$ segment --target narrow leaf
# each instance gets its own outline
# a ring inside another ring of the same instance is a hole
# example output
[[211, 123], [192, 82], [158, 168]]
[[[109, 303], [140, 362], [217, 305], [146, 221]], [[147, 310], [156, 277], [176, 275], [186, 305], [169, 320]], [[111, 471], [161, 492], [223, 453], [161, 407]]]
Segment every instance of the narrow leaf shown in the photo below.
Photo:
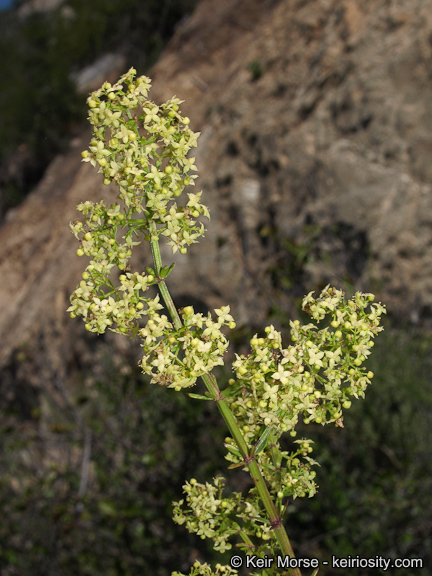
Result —
[[244, 383], [239, 383], [239, 384], [227, 387], [222, 392], [223, 397], [225, 398], [229, 398], [234, 396], [244, 387]]
[[230, 444], [225, 443], [224, 445], [227, 450], [236, 456], [240, 458], [242, 458], [240, 451], [234, 446], [233, 446]]
[[260, 453], [266, 446], [268, 442], [271, 432], [272, 434], [272, 429], [267, 427], [266, 427], [260, 437], [256, 445], [255, 446], [253, 451], [254, 455], [256, 455]]
[[163, 279], [165, 279], [170, 273], [174, 267], [175, 263], [172, 263], [172, 264], [168, 266], [168, 265], [163, 267], [160, 272], [160, 277]]
[[240, 462], [242, 463], [234, 464], [231, 465], [227, 468], [229, 469], [233, 469], [243, 466], [245, 466], [245, 463], [244, 462]]
[[204, 400], [213, 400], [213, 398], [206, 396], [201, 395], [192, 393], [188, 393], [188, 396], [195, 399]]

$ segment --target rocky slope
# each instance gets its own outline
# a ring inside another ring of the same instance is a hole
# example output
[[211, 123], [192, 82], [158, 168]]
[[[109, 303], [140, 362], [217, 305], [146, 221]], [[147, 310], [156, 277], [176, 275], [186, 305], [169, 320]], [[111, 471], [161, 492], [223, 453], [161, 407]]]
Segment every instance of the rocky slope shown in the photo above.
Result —
[[[265, 283], [268, 264], [280, 255], [279, 265], [288, 264], [280, 253], [281, 238], [291, 239], [296, 246], [311, 244], [317, 257], [303, 269], [312, 283], [347, 280], [357, 288], [376, 290], [394, 313], [416, 321], [430, 316], [431, 295], [430, 218], [430, 86], [428, 67], [431, 50], [430, 2], [345, 2], [315, 1], [268, 4], [254, 29], [252, 22], [244, 22], [246, 30], [211, 48], [211, 55], [202, 62], [198, 57], [208, 31], [196, 24], [201, 33], [195, 40], [195, 51], [186, 45], [161, 62], [153, 74], [164, 96], [175, 90], [187, 99], [194, 122], [203, 132], [200, 151], [201, 183], [211, 201], [213, 220], [207, 241], [194, 254], [204, 282], [222, 294], [240, 294], [236, 307], [244, 320], [251, 305], [262, 304], [251, 284]], [[234, 269], [227, 275], [209, 259], [199, 259], [198, 251], [218, 253], [218, 261]], [[239, 7], [230, 12], [232, 27]], [[218, 15], [222, 22], [227, 13]]]
[[[432, 199], [431, 194], [432, 172], [432, 79], [429, 71], [432, 52], [432, 14], [430, 0], [220, 0], [202, 0], [193, 16], [181, 26], [152, 73], [154, 101], [161, 101], [175, 94], [185, 100], [182, 109], [191, 119], [193, 128], [202, 132], [197, 153], [200, 180], [212, 217], [205, 239], [191, 250], [170, 276], [174, 294], [183, 302], [191, 297], [209, 307], [229, 303], [238, 322], [260, 326], [272, 308], [292, 309], [292, 301], [308, 289], [330, 282], [342, 287], [376, 292], [395, 317], [426, 325], [432, 321]], [[81, 276], [83, 262], [75, 256], [75, 242], [66, 225], [76, 217], [75, 204], [87, 199], [95, 200], [110, 193], [94, 170], [80, 163], [80, 151], [86, 147], [88, 132], [74, 142], [69, 152], [55, 160], [37, 189], [0, 230], [0, 322], [3, 401], [19, 397], [18, 389], [57, 377], [64, 378], [86, 347], [94, 342], [79, 323], [67, 317], [68, 296]]]

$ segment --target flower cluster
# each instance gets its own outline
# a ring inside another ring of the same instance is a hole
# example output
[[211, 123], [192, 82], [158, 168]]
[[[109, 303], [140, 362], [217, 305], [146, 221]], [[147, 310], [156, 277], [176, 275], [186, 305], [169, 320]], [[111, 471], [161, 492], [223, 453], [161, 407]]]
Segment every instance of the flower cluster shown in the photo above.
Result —
[[94, 203], [87, 200], [78, 206], [84, 221], [76, 220], [69, 225], [80, 244], [76, 255], [89, 257], [90, 261], [79, 284], [71, 297], [70, 317], [82, 316], [87, 330], [103, 333], [106, 328], [122, 333], [137, 332], [139, 319], [146, 315], [151, 316], [162, 307], [157, 297], [152, 299], [144, 296], [150, 286], [158, 281], [154, 272], [129, 274], [129, 263], [133, 248], [144, 239], [157, 241], [160, 236], [165, 237], [174, 252], [178, 250], [182, 253], [204, 232], [203, 225], [195, 220], [201, 215], [209, 217], [208, 208], [200, 203], [201, 193], [189, 193], [184, 206], [178, 206], [175, 200], [186, 186], [194, 184], [195, 175], [189, 174], [196, 170], [193, 158], [189, 158], [188, 153], [196, 144], [199, 135], [188, 128], [189, 119], [180, 115], [179, 108], [180, 100], [173, 98], [159, 107], [147, 99], [150, 80], [143, 76], [135, 79], [136, 71], [132, 68], [114, 85], [106, 83], [88, 98], [89, 119], [94, 128], [89, 150], [83, 152], [83, 160], [97, 166], [104, 176], [105, 185], [114, 182], [119, 188], [119, 202], [106, 206], [104, 202]]
[[100, 333], [104, 333], [107, 327], [112, 331], [123, 334], [138, 330], [138, 321], [145, 315], [151, 316], [163, 307], [159, 303], [159, 296], [153, 298], [144, 298], [143, 294], [154, 281], [154, 276], [136, 273], [121, 274], [119, 278], [120, 284], [117, 288], [112, 283], [110, 292], [105, 292], [100, 284], [100, 278], [106, 271], [100, 268], [102, 264], [92, 261], [83, 274], [83, 278], [71, 297], [71, 305], [68, 309], [71, 316], [81, 315], [85, 320], [85, 326], [87, 330]]
[[[112, 182], [118, 184], [120, 202], [106, 206], [104, 201], [97, 203], [86, 201], [77, 206], [84, 219], [70, 224], [71, 230], [80, 243], [76, 254], [89, 257], [90, 261], [79, 284], [71, 297], [70, 316], [83, 316], [87, 330], [102, 333], [107, 329], [122, 333], [141, 334], [144, 353], [141, 365], [144, 372], [152, 377], [152, 381], [180, 390], [195, 383], [198, 376], [207, 373], [220, 364], [228, 343], [221, 331], [222, 326], [236, 326], [227, 306], [216, 311], [217, 320], [195, 313], [190, 306], [183, 310], [183, 327], [175, 329], [165, 314], [158, 313], [163, 308], [158, 297], [148, 297], [149, 288], [163, 281], [171, 270], [171, 266], [156, 271], [150, 268], [141, 273], [130, 273], [129, 263], [133, 249], [143, 238], [152, 242], [153, 250], [160, 237], [164, 237], [174, 252], [185, 253], [188, 245], [196, 241], [205, 229], [194, 220], [201, 215], [209, 217], [207, 208], [200, 203], [201, 193], [189, 194], [184, 206], [178, 206], [175, 200], [186, 186], [194, 184], [195, 175], [189, 173], [196, 170], [194, 159], [187, 156], [199, 136], [188, 129], [189, 119], [179, 115], [179, 99], [173, 98], [159, 107], [146, 99], [151, 82], [145, 77], [136, 78], [132, 68], [113, 87], [107, 82], [88, 99], [90, 122], [93, 126], [93, 136], [89, 151], [82, 152], [84, 160], [99, 168], [108, 184]], [[147, 323], [143, 328], [140, 320], [147, 315]]]
[[[178, 249], [184, 254], [188, 246], [204, 233], [204, 226], [193, 220], [202, 215], [209, 217], [208, 209], [200, 203], [201, 194], [188, 193], [189, 200], [185, 207], [178, 206], [174, 199], [179, 197], [186, 186], [194, 185], [196, 167], [193, 158], [188, 157], [189, 150], [196, 146], [199, 133], [195, 133], [188, 128], [189, 118], [181, 116], [179, 109], [180, 100], [174, 97], [159, 106], [147, 99], [151, 81], [144, 76], [135, 79], [136, 71], [132, 68], [114, 85], [106, 83], [88, 98], [89, 120], [93, 127], [93, 135], [89, 149], [82, 153], [84, 161], [89, 162], [103, 173], [105, 184], [116, 183], [120, 189], [119, 198], [124, 201], [127, 213], [144, 213], [148, 223], [148, 233], [152, 236], [164, 235], [175, 253]], [[138, 116], [136, 111], [143, 111]]]
[[351, 404], [350, 397], [362, 396], [373, 375], [363, 365], [373, 346], [373, 337], [383, 328], [379, 326], [381, 315], [386, 312], [382, 304], [371, 304], [373, 295], [357, 293], [351, 301], [345, 301], [343, 292], [327, 286], [316, 300], [311, 293], [303, 300], [303, 309], [319, 321], [329, 316], [329, 325], [320, 329], [314, 324], [300, 325], [299, 321], [291, 322], [291, 337], [295, 344], [282, 349], [281, 336], [272, 326], [266, 328], [266, 338], [253, 337], [251, 341], [251, 352], [247, 357], [239, 355], [233, 365], [237, 377], [229, 382], [239, 392], [232, 395], [231, 406], [242, 428], [246, 438], [252, 442], [257, 440], [258, 433], [263, 425], [280, 433], [293, 430], [301, 413], [306, 423], [313, 422], [324, 424], [333, 422], [342, 427], [342, 408], [349, 408]]
[[[257, 553], [266, 549], [270, 540], [274, 539], [274, 532], [253, 488], [245, 499], [240, 492], [232, 492], [228, 498], [223, 495], [225, 480], [221, 477], [216, 477], [212, 483], [200, 484], [193, 478], [182, 487], [186, 497], [178, 502], [174, 502], [174, 512], [173, 519], [178, 524], [184, 524], [190, 533], [195, 533], [203, 539], [209, 538], [213, 540], [215, 550], [223, 552], [232, 548], [229, 538], [235, 535], [241, 538], [246, 545], [242, 545], [245, 549]], [[250, 538], [252, 538], [258, 542], [255, 546]]]
[[294, 441], [299, 445], [298, 449], [290, 453], [281, 450], [278, 442], [273, 442], [269, 449], [264, 450], [257, 455], [257, 460], [262, 470], [270, 491], [277, 501], [283, 501], [281, 499], [303, 497], [307, 496], [310, 498], [316, 494], [317, 488], [315, 481], [316, 472], [310, 468], [318, 463], [307, 454], [312, 453], [311, 440], [304, 439]]
[[[308, 455], [313, 451], [311, 445], [313, 440], [303, 439], [294, 441], [299, 445], [298, 449], [290, 453], [281, 450], [277, 434], [265, 427], [261, 439], [266, 437], [266, 442], [259, 442], [252, 446], [252, 456], [258, 462], [269, 489], [275, 499], [281, 502], [283, 498], [311, 497], [315, 495], [317, 488], [315, 481], [316, 473], [310, 468], [318, 463]], [[226, 459], [233, 463], [231, 467], [244, 466], [247, 470], [247, 464], [231, 437], [226, 437], [225, 446], [227, 450]], [[292, 431], [290, 436], [296, 436], [296, 432]]]
[[228, 306], [215, 310], [217, 321], [213, 320], [209, 312], [206, 318], [202, 313], [195, 313], [192, 306], [187, 306], [181, 312], [183, 326], [177, 331], [165, 315], [161, 315], [155, 312], [150, 315], [146, 327], [139, 331], [143, 341], [144, 354], [141, 364], [144, 373], [148, 374], [152, 377], [152, 381], [179, 390], [193, 385], [199, 376], [211, 372], [215, 366], [223, 364], [223, 356], [228, 346], [228, 341], [221, 331], [222, 326], [227, 326], [232, 330], [235, 325]]
[[[231, 549], [231, 545], [228, 541], [229, 536], [236, 533], [240, 530], [240, 526], [229, 518], [237, 509], [241, 500], [241, 493], [232, 493], [230, 498], [223, 498], [222, 494], [225, 483], [223, 477], [216, 477], [212, 483], [200, 484], [193, 478], [182, 487], [186, 498], [174, 503], [173, 519], [179, 525], [185, 524], [189, 532], [195, 533], [203, 539], [209, 538], [214, 540], [214, 548], [222, 552]], [[185, 511], [182, 507], [185, 501], [189, 509]], [[221, 530], [222, 525], [226, 526]]]

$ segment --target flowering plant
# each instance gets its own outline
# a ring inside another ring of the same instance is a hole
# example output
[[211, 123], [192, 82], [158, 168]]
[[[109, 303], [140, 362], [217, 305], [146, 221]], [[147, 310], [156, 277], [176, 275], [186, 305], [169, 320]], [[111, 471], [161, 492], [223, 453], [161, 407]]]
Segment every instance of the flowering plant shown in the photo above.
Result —
[[[349, 409], [353, 397], [362, 397], [373, 376], [364, 366], [380, 327], [383, 305], [374, 303], [374, 295], [357, 292], [348, 302], [341, 290], [328, 286], [316, 298], [312, 292], [303, 299], [303, 308], [313, 320], [304, 326], [297, 320], [291, 322], [291, 345], [284, 347], [280, 334], [272, 325], [266, 328], [263, 336], [255, 335], [250, 342], [251, 352], [247, 356], [237, 355], [233, 365], [233, 376], [225, 389], [221, 390], [213, 373], [214, 367], [224, 363], [223, 356], [229, 344], [223, 330], [236, 328], [228, 305], [216, 310], [214, 315], [196, 313], [191, 305], [177, 311], [165, 281], [174, 266], [162, 264], [159, 242], [164, 239], [174, 252], [184, 253], [205, 232], [200, 217], [209, 218], [208, 208], [201, 202], [201, 193], [187, 192], [187, 199], [179, 203], [184, 189], [195, 184], [196, 168], [189, 151], [196, 146], [199, 134], [189, 128], [189, 119], [180, 114], [181, 101], [174, 97], [159, 106], [147, 99], [151, 80], [131, 69], [114, 85], [106, 83], [88, 98], [89, 118], [94, 130], [89, 149], [82, 153], [83, 159], [99, 169], [106, 184], [114, 183], [119, 187], [118, 202], [108, 205], [87, 201], [77, 206], [84, 219], [69, 224], [80, 245], [76, 255], [91, 258], [81, 281], [71, 296], [70, 317], [82, 316], [87, 330], [102, 334], [106, 329], [140, 338], [143, 351], [141, 366], [152, 382], [180, 391], [192, 387], [201, 376], [207, 390], [204, 396], [188, 392], [191, 397], [215, 402], [229, 430], [225, 446], [230, 468], [241, 467], [250, 474], [254, 486], [246, 493], [224, 494], [225, 480], [220, 476], [204, 484], [192, 479], [184, 485], [184, 498], [174, 504], [174, 520], [202, 538], [213, 539], [215, 549], [223, 552], [232, 548], [233, 543], [246, 555], [263, 561], [270, 556], [288, 558], [282, 568], [269, 562], [250, 565], [265, 568], [265, 576], [280, 574], [301, 575], [283, 521], [288, 499], [315, 495], [316, 490], [312, 440], [294, 439], [295, 448], [290, 452], [281, 449], [280, 437], [287, 433], [294, 438], [299, 417], [306, 423], [343, 425], [343, 409]], [[143, 271], [132, 272], [129, 263], [133, 248], [144, 240], [150, 243], [154, 263]], [[211, 576], [236, 574], [240, 556], [233, 556], [231, 566], [218, 565], [214, 568], [196, 561], [189, 574]], [[157, 287], [158, 294], [151, 296], [152, 287]]]

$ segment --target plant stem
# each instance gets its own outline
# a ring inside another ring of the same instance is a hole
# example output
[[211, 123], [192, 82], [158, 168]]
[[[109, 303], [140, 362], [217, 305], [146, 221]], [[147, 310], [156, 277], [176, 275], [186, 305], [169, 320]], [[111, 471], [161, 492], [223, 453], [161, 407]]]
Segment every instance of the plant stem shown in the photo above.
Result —
[[169, 311], [172, 320], [176, 329], [180, 329], [183, 325], [173, 301], [166, 285], [165, 281], [161, 279], [158, 284], [159, 289], [162, 295], [164, 301]]
[[156, 274], [158, 281], [158, 286], [165, 304], [167, 307], [174, 325], [177, 330], [182, 327], [182, 322], [173, 301], [165, 282], [160, 276], [160, 272], [162, 268], [162, 262], [160, 252], [159, 243], [159, 239], [150, 241], [151, 248], [155, 269]]
[[150, 243], [152, 255], [155, 267], [155, 271], [158, 278], [162, 267], [162, 263], [159, 245], [159, 240], [156, 233], [156, 226], [154, 222], [150, 223], [149, 231], [151, 239]]
[[[219, 392], [220, 398], [217, 402], [220, 411], [244, 459], [246, 465], [253, 480], [266, 511], [271, 524], [275, 532], [282, 554], [294, 558], [295, 556], [292, 547], [282, 521], [274, 504], [260, 469], [257, 463], [254, 459], [250, 459], [248, 447], [233, 415], [226, 401]], [[217, 385], [213, 375], [204, 375], [202, 378], [208, 390], [212, 393], [214, 391], [208, 386], [208, 381], [211, 377]], [[290, 569], [289, 573], [293, 576], [301, 576], [300, 569]]]
[[[217, 402], [218, 408], [229, 430], [241, 453], [261, 499], [283, 555], [295, 558], [294, 553], [284, 526], [269, 492], [264, 478], [256, 461], [245, 440], [233, 414], [219, 387], [215, 378], [212, 374], [203, 374], [202, 379], [207, 389], [213, 398]], [[164, 280], [159, 277], [162, 266], [159, 244], [159, 239], [152, 239], [150, 244], [158, 282], [158, 286], [176, 329], [182, 328], [182, 322]], [[288, 570], [289, 576], [301, 576], [301, 571], [297, 568]], [[153, 238], [157, 235], [151, 234]]]

